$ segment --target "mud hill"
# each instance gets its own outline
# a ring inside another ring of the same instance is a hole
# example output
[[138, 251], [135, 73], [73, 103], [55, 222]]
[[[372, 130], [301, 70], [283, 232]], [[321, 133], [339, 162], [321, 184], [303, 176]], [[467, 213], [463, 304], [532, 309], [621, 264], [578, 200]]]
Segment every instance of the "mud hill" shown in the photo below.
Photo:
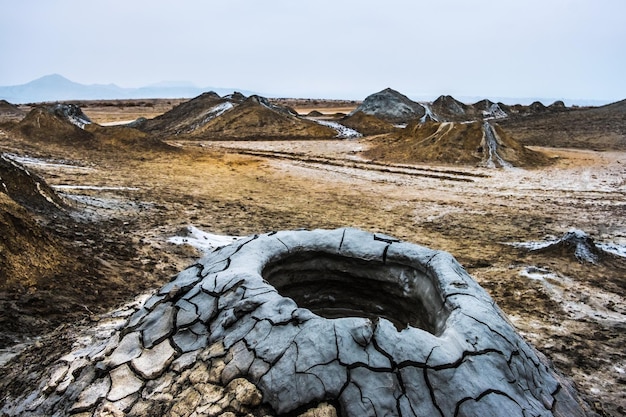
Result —
[[544, 165], [550, 161], [545, 155], [526, 148], [513, 139], [502, 129], [497, 125], [493, 126], [488, 123], [476, 122], [467, 123], [439, 122], [429, 122], [423, 123], [413, 122], [404, 129], [395, 134], [391, 134], [374, 140], [369, 150], [364, 152], [364, 156], [372, 159], [393, 162], [409, 163], [416, 162], [434, 162], [450, 164], [475, 165], [480, 165], [488, 167], [507, 167], [511, 166], [528, 167]]
[[193, 139], [260, 139], [264, 140], [287, 139], [329, 139], [338, 135], [336, 130], [299, 117], [291, 110], [285, 107], [271, 104], [267, 99], [257, 96], [251, 96], [241, 103], [236, 105], [230, 101], [219, 104], [220, 110], [218, 115], [209, 119], [206, 123], [188, 127], [187, 132], [184, 136]]
[[164, 135], [174, 135], [182, 133], [190, 133], [197, 127], [207, 122], [212, 118], [231, 107], [233, 102], [239, 103], [246, 98], [241, 95], [233, 95], [229, 98], [222, 98], [216, 93], [211, 91], [204, 93], [199, 96], [180, 104], [169, 111], [153, 119], [145, 120], [137, 126], [142, 130]]
[[522, 143], [526, 145], [603, 150], [626, 150], [626, 99], [606, 106], [587, 108], [569, 108], [563, 109], [558, 101], [549, 107], [530, 106], [535, 109], [535, 114], [518, 113], [500, 122], [503, 127], [514, 135]]
[[[93, 141], [93, 135], [87, 132], [76, 123], [71, 120], [77, 115], [76, 109], [70, 109], [69, 105], [38, 106], [27, 114], [24, 119], [19, 122], [13, 130], [16, 133], [26, 138], [37, 141], [54, 142], [59, 143], [78, 144]], [[65, 110], [63, 106], [68, 106]], [[79, 118], [84, 121], [85, 119]]]
[[420, 104], [413, 101], [404, 95], [393, 89], [389, 88], [368, 96], [349, 116], [353, 115], [359, 112], [374, 116], [385, 121], [392, 123], [406, 123], [413, 120], [422, 118], [426, 113], [426, 109]]
[[442, 95], [433, 102], [431, 106], [431, 110], [440, 121], [466, 121], [475, 116], [473, 109], [469, 106], [455, 99], [449, 95]]
[[17, 121], [20, 120], [24, 117], [25, 113], [15, 105], [11, 104], [5, 100], [0, 100], [0, 122], [13, 121], [13, 120]]
[[361, 111], [356, 111], [345, 117], [340, 120], [341, 124], [357, 131], [366, 136], [387, 133], [391, 132], [397, 129], [392, 123], [383, 120], [373, 115], [367, 114]]
[[30, 141], [52, 143], [96, 150], [136, 150], [140, 151], [153, 150], [171, 150], [175, 149], [160, 140], [144, 132], [125, 126], [101, 126], [93, 123], [82, 111], [80, 107], [72, 104], [58, 104], [36, 107], [27, 114], [25, 118], [12, 128], [11, 132]]
[[578, 262], [596, 264], [607, 258], [615, 258], [613, 255], [597, 247], [593, 239], [581, 230], [574, 229], [566, 233], [559, 240], [552, 242], [541, 248], [537, 249], [538, 252], [555, 257], [563, 257], [577, 260]]

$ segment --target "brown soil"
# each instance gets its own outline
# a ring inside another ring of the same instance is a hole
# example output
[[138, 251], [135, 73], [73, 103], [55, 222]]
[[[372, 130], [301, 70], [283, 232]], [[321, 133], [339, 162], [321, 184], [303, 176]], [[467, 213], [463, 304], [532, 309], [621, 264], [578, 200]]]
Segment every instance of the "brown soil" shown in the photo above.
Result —
[[568, 111], [546, 112], [519, 116], [500, 121], [501, 125], [510, 132], [522, 143], [526, 145], [549, 146], [563, 148], [581, 148], [601, 150], [626, 150], [626, 100], [605, 106], [594, 108], [573, 109]]
[[[568, 256], [532, 252], [505, 244], [560, 236], [572, 226], [586, 231], [599, 241], [626, 243], [625, 197], [626, 153], [540, 148], [541, 152], [557, 157], [555, 164], [531, 170], [498, 170], [427, 163], [407, 167], [398, 163], [366, 164], [364, 154], [372, 144], [371, 139], [308, 141], [175, 141], [177, 152], [152, 146], [92, 149], [61, 142], [31, 141], [3, 130], [0, 134], [0, 150], [55, 161], [62, 160], [75, 166], [43, 165], [28, 167], [54, 186], [97, 186], [101, 189], [67, 188], [62, 190], [75, 207], [71, 215], [54, 217], [52, 213], [30, 214], [1, 195], [2, 223], [15, 232], [16, 265], [28, 265], [32, 251], [43, 254], [29, 267], [17, 267], [5, 280], [20, 283], [2, 288], [4, 346], [21, 336], [42, 335], [63, 322], [64, 326], [50, 337], [61, 341], [76, 328], [79, 319], [96, 320], [95, 314], [157, 287], [200, 255], [195, 249], [166, 242], [188, 224], [217, 234], [244, 235], [282, 229], [353, 227], [383, 233], [452, 253], [493, 297], [521, 333], [575, 382], [600, 415], [626, 416], [625, 378], [626, 306], [622, 297], [626, 273], [622, 260], [594, 265], [578, 263]], [[530, 267], [541, 268], [553, 274], [541, 279], [530, 278], [523, 273]], [[63, 353], [61, 348], [47, 351], [46, 337], [32, 349], [41, 349], [50, 359]], [[0, 369], [1, 379], [13, 364]]]

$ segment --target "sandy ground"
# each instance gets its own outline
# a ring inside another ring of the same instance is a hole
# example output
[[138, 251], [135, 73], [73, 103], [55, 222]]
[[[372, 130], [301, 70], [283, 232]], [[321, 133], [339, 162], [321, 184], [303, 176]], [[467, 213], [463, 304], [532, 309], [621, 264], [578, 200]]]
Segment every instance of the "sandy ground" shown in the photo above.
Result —
[[[145, 266], [137, 276], [128, 275], [127, 280], [140, 279], [149, 272], [156, 283], [163, 282], [200, 255], [195, 249], [166, 242], [190, 224], [210, 233], [238, 236], [280, 229], [354, 227], [387, 234], [452, 253], [491, 294], [517, 328], [565, 374], [571, 377], [601, 415], [626, 416], [626, 354], [623, 349], [626, 339], [625, 270], [623, 264], [587, 265], [567, 257], [554, 258], [514, 247], [510, 243], [547, 240], [561, 235], [572, 228], [582, 229], [601, 242], [626, 246], [626, 153], [541, 149], [559, 158], [554, 166], [538, 170], [509, 170], [451, 166], [381, 166], [362, 164], [361, 151], [369, 145], [366, 139], [316, 142], [170, 142], [182, 148], [178, 154], [157, 154], [146, 157], [88, 154], [66, 149], [47, 149], [45, 153], [5, 143], [5, 147], [52, 163], [56, 157], [90, 169], [78, 169], [42, 164], [30, 166], [79, 206], [82, 215], [96, 222], [109, 218], [121, 219], [115, 232], [124, 234], [137, 253], [132, 261]], [[113, 264], [115, 256], [102, 255], [104, 260]]]

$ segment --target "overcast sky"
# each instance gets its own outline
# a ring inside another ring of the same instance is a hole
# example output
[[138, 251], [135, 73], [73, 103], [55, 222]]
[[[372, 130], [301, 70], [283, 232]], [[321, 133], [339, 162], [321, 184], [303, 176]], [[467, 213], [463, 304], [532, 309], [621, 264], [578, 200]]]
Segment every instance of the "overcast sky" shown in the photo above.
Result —
[[448, 93], [456, 97], [536, 97], [616, 101], [626, 98], [626, 0], [379, 0], [222, 0], [176, 0], [0, 0], [0, 85], [22, 84], [54, 72], [82, 84], [113, 83], [123, 87], [137, 87], [165, 81], [188, 81], [197, 86], [231, 87], [273, 96], [343, 98], [360, 99], [389, 86], [413, 98], [433, 97]]

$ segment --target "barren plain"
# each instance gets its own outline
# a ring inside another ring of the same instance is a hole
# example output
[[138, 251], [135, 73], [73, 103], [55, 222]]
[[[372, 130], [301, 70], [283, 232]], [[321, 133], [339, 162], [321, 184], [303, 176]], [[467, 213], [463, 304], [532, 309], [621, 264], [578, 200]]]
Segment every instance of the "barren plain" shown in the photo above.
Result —
[[[618, 150], [603, 151], [537, 146], [531, 148], [554, 158], [551, 166], [529, 169], [496, 169], [440, 164], [398, 164], [369, 160], [362, 155], [371, 146], [372, 138], [313, 141], [196, 141], [167, 138], [174, 151], [96, 151], [50, 143], [30, 143], [0, 130], [0, 151], [11, 154], [31, 171], [40, 175], [75, 207], [72, 216], [51, 218], [42, 215], [39, 222], [71, 252], [79, 253], [87, 266], [83, 274], [104, 281], [96, 297], [91, 287], [79, 287], [60, 298], [57, 289], [75, 286], [75, 276], [68, 273], [52, 285], [2, 292], [5, 360], [21, 351], [30, 359], [60, 354], [61, 346], [79, 337], [80, 329], [98, 320], [98, 314], [159, 287], [202, 254], [190, 246], [170, 244], [167, 239], [184, 233], [189, 225], [214, 234], [241, 236], [277, 230], [352, 227], [385, 234], [451, 253], [488, 292], [523, 336], [550, 359], [558, 370], [571, 378], [599, 415], [626, 416], [626, 305], [623, 295], [626, 288], [626, 260], [617, 256], [595, 264], [580, 261], [569, 254], [541, 253], [516, 244], [555, 240], [574, 227], [619, 252], [626, 247], [626, 151]], [[82, 108], [98, 124], [152, 117], [167, 108], [168, 104], [141, 114], [137, 106]], [[349, 110], [349, 104], [296, 102], [290, 104], [303, 115], [314, 109], [326, 114]], [[7, 362], [0, 371], [0, 380], [9, 377], [17, 366], [28, 366]], [[49, 346], [43, 352], [34, 346]]]

